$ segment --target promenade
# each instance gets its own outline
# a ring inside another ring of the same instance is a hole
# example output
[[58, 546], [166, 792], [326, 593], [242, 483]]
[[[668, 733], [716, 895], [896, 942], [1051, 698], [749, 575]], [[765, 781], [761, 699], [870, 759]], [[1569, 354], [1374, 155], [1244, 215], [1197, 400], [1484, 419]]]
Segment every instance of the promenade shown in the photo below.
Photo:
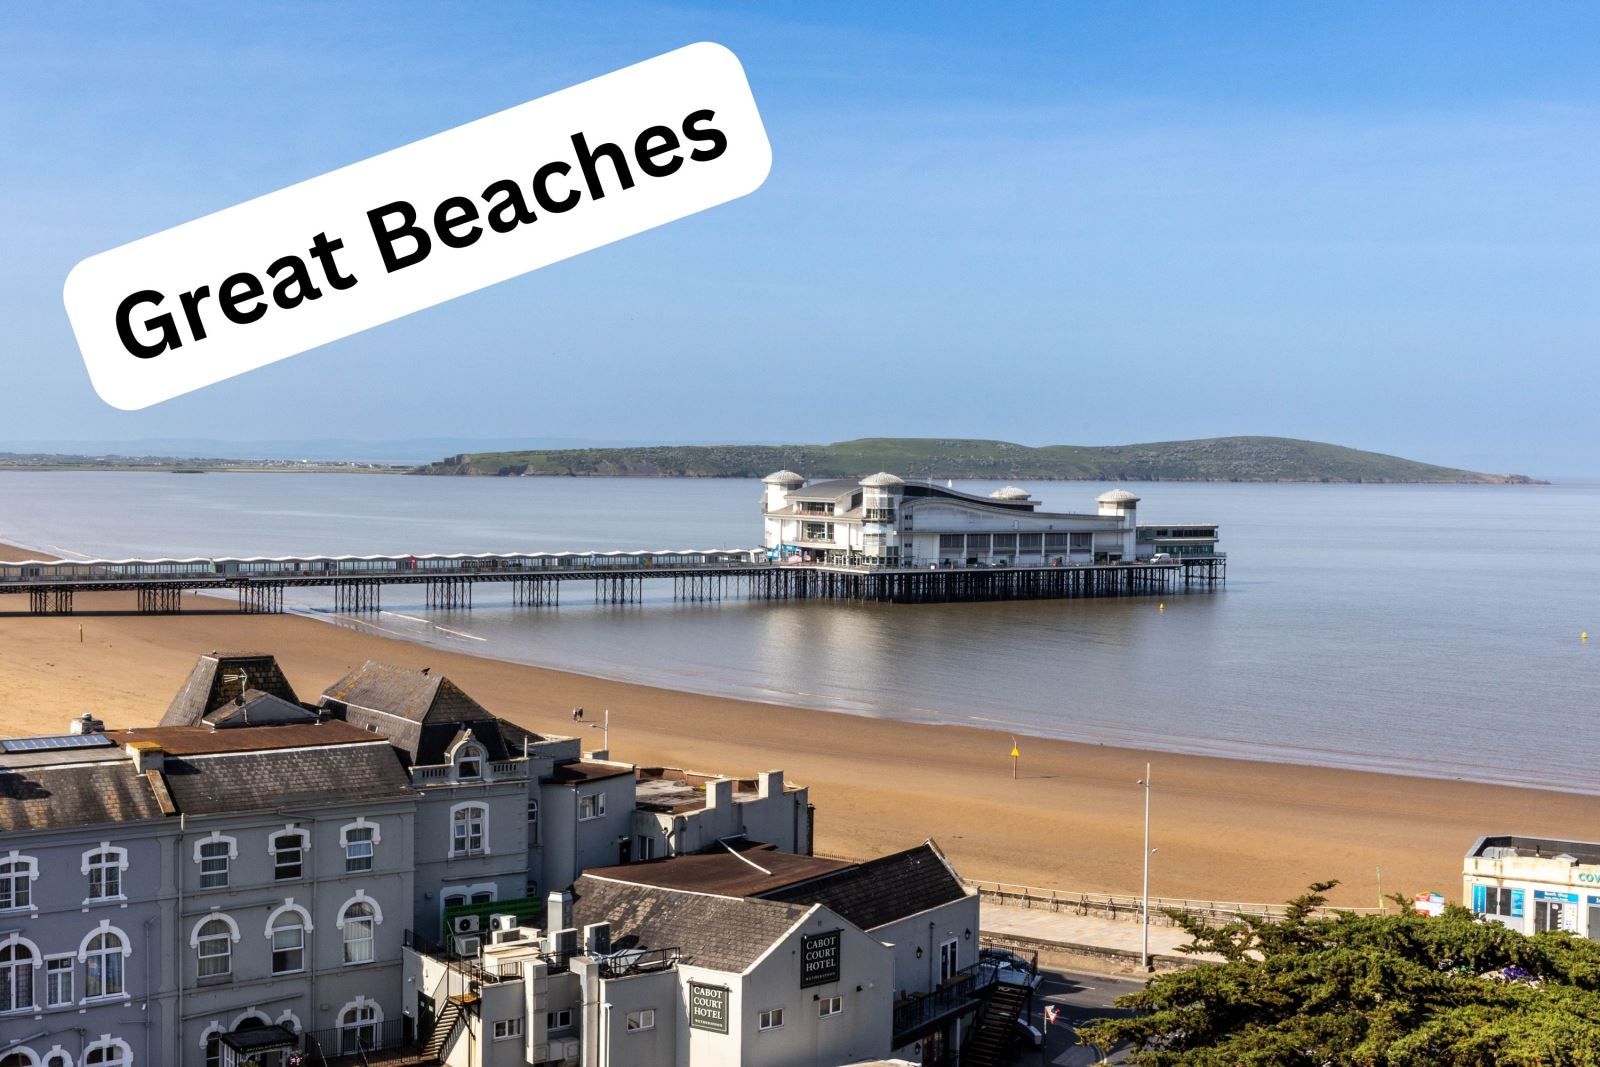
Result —
[[[1141, 923], [1135, 919], [1112, 919], [1047, 910], [986, 903], [982, 907], [981, 932], [986, 939], [1013, 940], [1035, 945], [1042, 954], [1069, 956], [1076, 959], [1078, 965], [1120, 974], [1137, 967], [1141, 946]], [[1177, 948], [1190, 940], [1188, 934], [1179, 927], [1153, 923], [1149, 929], [1149, 950], [1152, 956], [1167, 958], [1161, 961], [1165, 970], [1183, 959], [1216, 961], [1221, 958], [1212, 954], [1185, 957]], [[1102, 957], [1100, 967], [1083, 961], [1085, 957]]]

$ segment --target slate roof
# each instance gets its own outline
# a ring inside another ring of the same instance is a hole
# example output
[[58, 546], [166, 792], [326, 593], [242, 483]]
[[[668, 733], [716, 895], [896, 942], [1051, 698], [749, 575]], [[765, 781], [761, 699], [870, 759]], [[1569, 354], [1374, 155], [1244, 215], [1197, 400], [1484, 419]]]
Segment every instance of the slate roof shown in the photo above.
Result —
[[252, 688], [246, 691], [241, 698], [228, 702], [205, 716], [203, 722], [217, 728], [232, 728], [285, 723], [315, 723], [318, 719], [318, 713], [269, 693]]
[[292, 704], [298, 704], [298, 698], [272, 655], [264, 653], [213, 653], [199, 657], [189, 677], [160, 720], [162, 726], [196, 725], [208, 714], [239, 696], [244, 689], [251, 689], [275, 696]]
[[445, 754], [463, 728], [469, 729], [492, 761], [520, 757], [524, 741], [539, 742], [544, 738], [498, 718], [444, 676], [368, 661], [323, 692], [320, 704], [354, 725], [373, 728], [417, 764], [437, 764], [445, 761]]
[[587, 924], [610, 922], [612, 951], [631, 950], [678, 949], [693, 965], [740, 974], [805, 917], [810, 907], [758, 899], [716, 896], [624, 883], [586, 873], [573, 885], [573, 926], [581, 930]]
[[[195, 816], [297, 805], [315, 805], [364, 800], [379, 802], [410, 795], [409, 779], [392, 747], [379, 739], [356, 744], [166, 757], [162, 771], [178, 811]], [[296, 727], [260, 728], [274, 732]]]
[[61, 763], [44, 767], [22, 767], [0, 766], [0, 832], [11, 833], [34, 830], [71, 828], [163, 817], [152, 790], [127, 758], [112, 763], [99, 760]]
[[967, 889], [931, 840], [922, 845], [764, 894], [764, 899], [794, 903], [821, 904], [863, 930], [869, 930], [966, 897]]

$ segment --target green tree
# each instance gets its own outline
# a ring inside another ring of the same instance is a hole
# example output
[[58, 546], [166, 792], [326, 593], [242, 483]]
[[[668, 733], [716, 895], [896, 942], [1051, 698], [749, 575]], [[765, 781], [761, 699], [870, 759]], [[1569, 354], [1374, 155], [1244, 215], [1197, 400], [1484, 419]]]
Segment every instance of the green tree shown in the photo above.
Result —
[[1441, 917], [1419, 916], [1402, 897], [1399, 915], [1324, 914], [1325, 894], [1336, 882], [1323, 882], [1293, 901], [1282, 919], [1247, 917], [1217, 928], [1176, 912], [1171, 915], [1193, 938], [1180, 951], [1220, 955], [1221, 960], [1154, 977], [1144, 989], [1117, 1001], [1135, 1014], [1082, 1026], [1079, 1039], [1100, 1050], [1132, 1043], [1135, 1062], [1150, 1067], [1237, 1067], [1241, 1065], [1289, 1065], [1295, 1067], [1600, 1067], [1600, 945], [1557, 931], [1527, 937], [1451, 904]]

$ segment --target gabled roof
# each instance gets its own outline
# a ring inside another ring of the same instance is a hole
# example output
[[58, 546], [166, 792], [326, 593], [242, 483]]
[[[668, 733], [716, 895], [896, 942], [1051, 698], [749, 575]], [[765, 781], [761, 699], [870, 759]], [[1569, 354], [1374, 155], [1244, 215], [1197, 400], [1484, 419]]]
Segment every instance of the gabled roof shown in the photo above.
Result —
[[414, 670], [368, 661], [323, 692], [320, 704], [348, 722], [384, 735], [415, 764], [427, 765], [444, 762], [447, 752], [465, 728], [485, 749], [488, 760], [502, 760], [520, 756], [525, 742], [542, 742], [542, 737], [496, 717], [446, 677], [424, 670]]
[[764, 899], [794, 903], [822, 904], [863, 930], [869, 930], [966, 897], [970, 892], [931, 840], [923, 845], [763, 894]]
[[796, 883], [851, 867], [847, 862], [779, 851], [769, 844], [755, 843], [742, 838], [728, 841], [732, 852], [719, 845], [702, 852], [616, 866], [589, 869], [588, 873], [601, 878], [638, 885], [730, 896], [761, 896]]
[[612, 951], [677, 949], [695, 966], [741, 974], [808, 914], [810, 907], [751, 898], [724, 897], [637, 885], [584, 874], [573, 886], [573, 926], [580, 929], [592, 923], [610, 923]]
[[318, 713], [269, 693], [251, 689], [235, 700], [224, 704], [204, 717], [203, 722], [215, 728], [221, 729], [284, 724], [315, 724], [319, 718]]
[[257, 690], [293, 704], [299, 699], [272, 655], [263, 653], [213, 653], [199, 657], [189, 677], [160, 720], [161, 726], [190, 726], [199, 724], [206, 715], [238, 697], [247, 689]]

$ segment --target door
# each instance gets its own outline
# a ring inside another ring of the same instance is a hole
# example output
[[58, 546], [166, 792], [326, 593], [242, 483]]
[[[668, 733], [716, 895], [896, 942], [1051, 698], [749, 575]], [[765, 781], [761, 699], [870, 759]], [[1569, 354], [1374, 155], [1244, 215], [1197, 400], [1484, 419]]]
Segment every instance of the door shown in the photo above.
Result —
[[958, 970], [957, 961], [957, 941], [953, 939], [940, 944], [940, 982], [942, 983], [954, 977]]

